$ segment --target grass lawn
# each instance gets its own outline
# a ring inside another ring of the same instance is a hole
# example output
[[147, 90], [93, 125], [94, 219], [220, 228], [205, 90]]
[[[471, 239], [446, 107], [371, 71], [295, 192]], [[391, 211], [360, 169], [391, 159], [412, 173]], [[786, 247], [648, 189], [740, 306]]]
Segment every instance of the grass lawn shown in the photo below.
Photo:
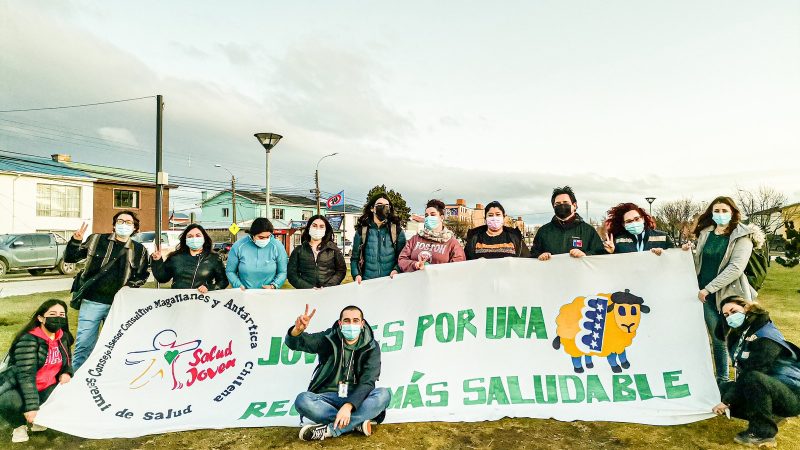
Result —
[[[501, 449], [523, 448], [562, 449], [595, 448], [700, 449], [725, 449], [738, 447], [732, 441], [733, 436], [746, 427], [746, 422], [735, 419], [716, 418], [687, 425], [664, 427], [622, 423], [579, 422], [531, 419], [504, 419], [499, 421], [476, 423], [430, 423], [383, 425], [376, 427], [376, 433], [368, 439], [358, 436], [349, 436], [320, 443], [305, 443], [297, 440], [297, 428], [252, 428], [194, 431], [144, 437], [135, 439], [85, 440], [49, 430], [43, 433], [31, 433], [31, 440], [26, 444], [17, 444], [12, 448], [59, 449], [191, 449], [337, 448]], [[800, 293], [800, 267], [789, 270], [773, 263], [766, 283], [760, 293], [760, 301], [771, 313], [772, 318], [788, 339], [800, 344]], [[68, 299], [68, 292], [58, 292], [0, 299], [0, 347], [4, 353], [13, 335], [42, 301], [49, 298]], [[800, 418], [793, 418], [782, 425], [778, 438], [780, 449], [800, 449]], [[10, 448], [10, 428], [4, 424], [0, 428], [0, 448]], [[74, 312], [70, 314], [70, 324], [74, 331], [76, 318]]]

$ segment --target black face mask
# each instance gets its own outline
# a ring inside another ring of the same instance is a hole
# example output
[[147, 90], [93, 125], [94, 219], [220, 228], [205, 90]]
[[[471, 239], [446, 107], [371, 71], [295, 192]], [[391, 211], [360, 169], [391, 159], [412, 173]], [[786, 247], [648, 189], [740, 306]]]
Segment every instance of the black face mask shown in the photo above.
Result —
[[572, 205], [568, 204], [559, 204], [554, 206], [554, 210], [555, 214], [559, 219], [563, 220], [569, 217], [572, 213]]
[[389, 214], [390, 210], [390, 206], [388, 205], [379, 205], [375, 207], [375, 214], [377, 218], [381, 221], [382, 221], [386, 220]]
[[46, 317], [44, 325], [49, 332], [54, 333], [66, 325], [66, 317]]

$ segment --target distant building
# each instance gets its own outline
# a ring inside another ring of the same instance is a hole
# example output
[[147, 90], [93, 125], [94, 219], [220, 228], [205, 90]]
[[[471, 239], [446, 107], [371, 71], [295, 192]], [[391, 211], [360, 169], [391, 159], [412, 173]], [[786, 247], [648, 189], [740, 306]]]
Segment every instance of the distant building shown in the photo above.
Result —
[[[156, 186], [154, 173], [128, 169], [74, 162], [69, 154], [52, 154], [52, 160], [65, 166], [85, 173], [94, 178], [93, 213], [94, 224], [93, 233], [110, 233], [113, 229], [112, 219], [116, 213], [125, 210], [134, 211], [140, 219], [140, 231], [155, 231]], [[178, 188], [174, 185], [164, 185], [162, 200], [161, 229], [167, 229], [169, 225], [169, 214], [168, 210], [170, 189]]]
[[51, 232], [67, 239], [84, 223], [89, 224], [89, 231], [97, 231], [93, 225], [94, 195], [94, 178], [85, 172], [73, 169], [45, 158], [32, 158], [16, 156], [0, 156], [0, 210], [4, 212], [0, 217], [0, 234], [13, 233]]

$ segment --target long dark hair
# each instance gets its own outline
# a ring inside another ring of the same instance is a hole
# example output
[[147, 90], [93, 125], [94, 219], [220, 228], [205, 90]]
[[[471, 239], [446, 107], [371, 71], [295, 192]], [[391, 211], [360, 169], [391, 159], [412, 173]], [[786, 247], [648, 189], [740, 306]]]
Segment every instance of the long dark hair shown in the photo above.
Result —
[[307, 220], [306, 226], [303, 231], [301, 235], [301, 243], [310, 242], [311, 239], [310, 234], [310, 229], [311, 225], [315, 220], [320, 219], [325, 223], [325, 234], [321, 241], [319, 248], [322, 249], [326, 247], [328, 243], [332, 241], [333, 235], [333, 229], [326, 217], [322, 215], [314, 215]]
[[9, 353], [13, 353], [13, 350], [20, 338], [34, 329], [39, 327], [41, 323], [38, 319], [39, 316], [44, 317], [44, 314], [52, 307], [56, 305], [61, 305], [65, 312], [65, 325], [62, 329], [63, 333], [62, 339], [66, 347], [71, 346], [74, 341], [74, 339], [69, 329], [68, 319], [66, 314], [68, 310], [66, 303], [64, 301], [57, 299], [50, 299], [43, 302], [34, 313], [31, 318], [16, 335], [15, 335], [9, 348]]
[[390, 208], [389, 214], [387, 218], [387, 223], [394, 223], [400, 226], [400, 218], [396, 215], [394, 206], [391, 200], [385, 192], [380, 192], [375, 194], [374, 194], [364, 206], [361, 216], [358, 218], [357, 223], [358, 227], [370, 226], [368, 225], [373, 222], [374, 218], [372, 210], [377, 200], [381, 198], [386, 199], [389, 204]]
[[732, 212], [731, 216], [731, 220], [727, 226], [725, 234], [729, 236], [738, 225], [741, 219], [741, 212], [733, 199], [726, 196], [719, 196], [712, 201], [701, 215], [697, 218], [697, 222], [692, 233], [695, 237], [699, 236], [700, 231], [711, 226], [717, 227], [715, 222], [714, 222], [712, 217], [714, 205], [722, 203], [730, 207]]
[[206, 231], [200, 224], [192, 223], [186, 227], [184, 231], [180, 234], [179, 241], [174, 251], [169, 255], [168, 259], [174, 255], [178, 254], [187, 253], [191, 250], [186, 243], [187, 234], [194, 229], [200, 230], [204, 239], [203, 247], [202, 248], [204, 253], [211, 253], [213, 248], [213, 241]]
[[624, 224], [624, 215], [630, 211], [637, 211], [642, 218], [646, 229], [652, 230], [656, 228], [656, 223], [653, 217], [648, 214], [643, 208], [633, 203], [621, 203], [608, 210], [605, 225], [606, 230], [615, 236], [620, 235], [625, 231]]

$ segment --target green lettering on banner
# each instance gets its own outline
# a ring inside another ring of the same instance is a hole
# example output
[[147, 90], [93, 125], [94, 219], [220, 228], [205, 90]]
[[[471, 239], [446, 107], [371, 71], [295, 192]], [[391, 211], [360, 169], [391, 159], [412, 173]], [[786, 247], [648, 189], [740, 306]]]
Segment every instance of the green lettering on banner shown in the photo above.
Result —
[[264, 417], [264, 413], [261, 411], [267, 406], [267, 402], [252, 402], [247, 408], [243, 415], [238, 420], [248, 419], [251, 415], [259, 418]]
[[405, 324], [403, 320], [391, 322], [384, 324], [383, 333], [384, 340], [391, 338], [394, 338], [394, 343], [390, 345], [385, 342], [381, 344], [381, 352], [390, 352], [402, 350], [404, 336], [404, 332], [401, 328], [394, 331], [390, 328], [394, 325], [401, 327]]
[[410, 406], [414, 408], [422, 407], [423, 404], [418, 384], [409, 384], [406, 389], [405, 398], [402, 404], [402, 409]]
[[676, 385], [673, 384], [679, 380], [682, 371], [663, 372], [663, 378], [667, 396], [668, 399], [687, 397], [691, 395], [688, 384]]
[[507, 309], [507, 315], [506, 338], [510, 338], [512, 331], [520, 338], [524, 337], [525, 331], [527, 307], [523, 306], [521, 315], [514, 306], [509, 306]]
[[[438, 396], [440, 401], [435, 402], [428, 400], [424, 403], [428, 407], [444, 407], [448, 406], [449, 398], [449, 393], [446, 389], [448, 384], [447, 382], [441, 382], [437, 383], [433, 383], [426, 386], [426, 393], [428, 397]], [[443, 390], [433, 390], [437, 386], [442, 386]]]
[[482, 384], [485, 378], [474, 378], [472, 379], [468, 379], [463, 381], [463, 390], [465, 394], [476, 393], [478, 398], [472, 399], [465, 397], [463, 403], [465, 405], [469, 405], [486, 404], [486, 393], [485, 389], [481, 386], [475, 387], [469, 386], [472, 382], [476, 381]]
[[[585, 397], [585, 390], [581, 378], [575, 375], [560, 375], [558, 378], [561, 397], [561, 403], [579, 403], [584, 401]], [[569, 387], [570, 380], [573, 383], [575, 395], [572, 397]]]
[[630, 387], [634, 380], [628, 375], [615, 375], [612, 377], [613, 393], [613, 402], [635, 401], [637, 396], [636, 390]]
[[471, 308], [467, 310], [462, 310], [458, 312], [458, 318], [456, 340], [459, 341], [463, 341], [464, 337], [464, 331], [467, 330], [473, 337], [477, 337], [477, 327], [471, 322], [475, 318], [475, 314]]
[[299, 412], [296, 410], [294, 402], [293, 402], [290, 408], [289, 413], [290, 416], [295, 416], [295, 417], [299, 416]]
[[303, 352], [295, 351], [291, 350], [284, 344], [281, 348], [281, 360], [282, 364], [287, 365], [293, 365], [297, 363], [301, 358]]
[[490, 377], [488, 399], [487, 404], [492, 404], [492, 402], [497, 402], [498, 404], [507, 405], [509, 404], [509, 400], [504, 387], [501, 377]]
[[599, 378], [597, 375], [587, 375], [586, 391], [587, 391], [586, 397], [587, 403], [592, 403], [592, 401], [604, 402], [609, 402], [610, 399], [605, 391]]
[[391, 388], [387, 388], [391, 395], [391, 399], [387, 409], [400, 409], [401, 407], [403, 397], [404, 393], [404, 386], [400, 386], [393, 392]]
[[415, 347], [420, 347], [423, 343], [424, 331], [434, 324], [434, 319], [433, 315], [426, 315], [418, 317], [418, 322], [416, 335], [415, 342]]
[[[506, 316], [506, 308], [501, 308], [487, 307], [486, 322], [486, 337], [490, 339], [500, 339], [505, 336]], [[497, 314], [496, 322], [495, 319], [495, 310]]]
[[[440, 313], [436, 319], [436, 323], [435, 332], [437, 340], [442, 343], [451, 342], [455, 336], [455, 318], [449, 313]], [[445, 328], [446, 327], [447, 331], [445, 334]]]
[[657, 396], [653, 395], [649, 382], [645, 374], [634, 374], [634, 380], [636, 384], [637, 390], [639, 393], [641, 400], [648, 400], [654, 398], [666, 398], [662, 395]]
[[289, 400], [282, 400], [273, 402], [270, 408], [266, 414], [266, 417], [278, 417], [286, 415], [289, 412], [281, 409], [289, 403]]
[[534, 403], [534, 399], [523, 398], [520, 387], [519, 380], [517, 376], [507, 376], [509, 395], [512, 404], [527, 404]]
[[259, 358], [257, 363], [260, 365], [277, 365], [279, 362], [280, 350], [282, 343], [282, 337], [271, 337], [270, 342], [269, 351], [267, 359]]
[[545, 375], [545, 381], [547, 392], [547, 397], [545, 398], [542, 384], [541, 375], [534, 375], [533, 378], [536, 403], [543, 404], [550, 404], [555, 403], [558, 401], [556, 381], [556, 375]]
[[534, 332], [537, 339], [547, 339], [547, 333], [541, 307], [530, 307], [529, 312], [529, 317], [527, 331], [525, 337], [528, 340]]

